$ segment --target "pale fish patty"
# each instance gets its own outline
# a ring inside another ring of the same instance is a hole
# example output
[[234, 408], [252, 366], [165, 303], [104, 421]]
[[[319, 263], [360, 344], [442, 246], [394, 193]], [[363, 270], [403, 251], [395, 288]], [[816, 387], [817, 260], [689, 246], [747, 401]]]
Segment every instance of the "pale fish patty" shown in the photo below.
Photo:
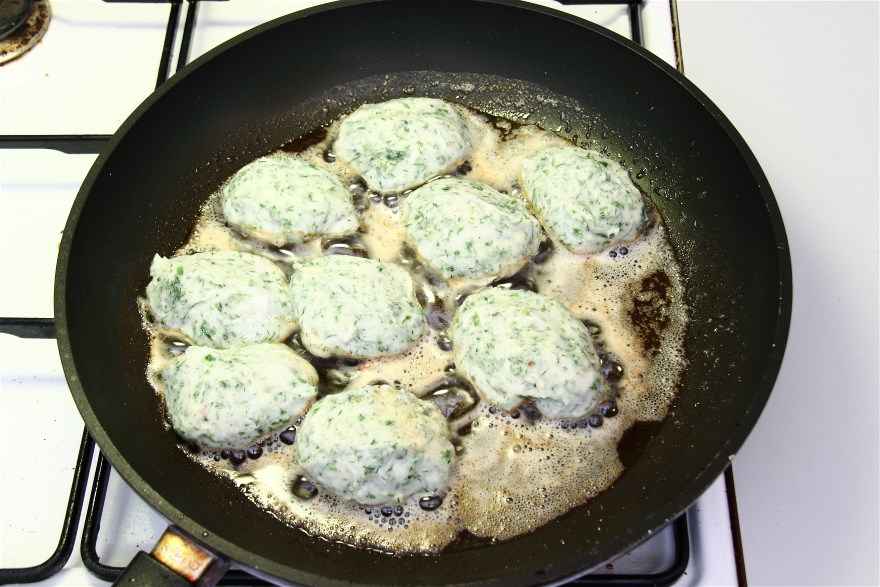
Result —
[[218, 251], [167, 258], [156, 255], [150, 267], [151, 280], [146, 289], [150, 309], [159, 326], [177, 331], [194, 344], [219, 348], [226, 348], [254, 343], [282, 341], [293, 331], [295, 327], [284, 273], [269, 260], [249, 253]]
[[220, 192], [223, 214], [227, 222], [248, 236], [279, 246], [291, 243], [298, 244], [315, 237], [337, 237], [351, 234], [357, 230], [358, 222], [351, 195], [334, 175], [298, 157], [281, 152], [256, 159], [237, 171], [223, 187]]
[[447, 422], [434, 403], [421, 400], [408, 391], [382, 383], [326, 396], [317, 402], [307, 414], [298, 430], [296, 449], [299, 461], [309, 477], [321, 487], [342, 498], [368, 505], [398, 503], [417, 493], [442, 493], [446, 488], [454, 458], [454, 448], [450, 441]]
[[450, 177], [439, 179], [417, 189], [404, 200], [402, 212], [407, 241], [423, 262], [447, 279], [459, 277], [468, 278], [502, 277], [510, 275], [520, 269], [529, 258], [537, 253], [542, 236], [540, 225], [520, 198], [499, 192], [488, 186], [469, 180]]
[[283, 344], [272, 343], [251, 345], [227, 350], [190, 346], [162, 372], [167, 413], [173, 428], [182, 437], [205, 449], [245, 449], [272, 433], [285, 429], [299, 417], [317, 395], [318, 374], [309, 363]]
[[300, 326], [302, 344], [313, 354], [320, 357], [339, 356], [357, 358], [369, 358], [398, 354], [408, 349], [425, 334], [427, 326], [422, 310], [416, 298], [412, 279], [404, 269], [396, 265], [346, 255], [329, 255], [295, 263], [290, 282], [290, 296], [295, 316]]
[[589, 414], [607, 397], [608, 390], [601, 376], [600, 361], [586, 326], [579, 321], [558, 301], [537, 293], [496, 288], [487, 288], [467, 298], [454, 317], [451, 329], [456, 370], [469, 381], [486, 401], [507, 410], [513, 409], [525, 399], [531, 399], [544, 416], [552, 418], [578, 418]]
[[634, 239], [645, 218], [643, 199], [627, 172], [620, 164], [595, 152], [573, 147], [552, 147], [541, 151], [524, 162], [520, 179], [523, 192], [550, 237], [573, 253], [586, 254], [598, 252], [614, 244]]
[[376, 104], [364, 104], [341, 121], [334, 149], [336, 156], [359, 173], [371, 189], [384, 193], [400, 191], [418, 186], [431, 178], [452, 170], [468, 156], [472, 148], [470, 131], [464, 119], [450, 104], [438, 99], [417, 97], [396, 99]]

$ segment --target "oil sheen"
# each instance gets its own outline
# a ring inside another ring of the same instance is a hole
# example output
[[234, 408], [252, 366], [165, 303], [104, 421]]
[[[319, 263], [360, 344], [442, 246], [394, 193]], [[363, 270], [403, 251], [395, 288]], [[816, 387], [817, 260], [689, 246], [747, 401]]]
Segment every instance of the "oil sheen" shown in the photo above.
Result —
[[[360, 233], [341, 244], [377, 260], [401, 263], [414, 276], [425, 311], [440, 313], [426, 336], [402, 355], [317, 370], [338, 388], [381, 381], [402, 385], [428, 401], [453, 401], [450, 425], [457, 454], [449, 490], [436, 508], [437, 496], [413, 496], [401, 507], [366, 507], [342, 501], [304, 484], [293, 446], [274, 436], [263, 441], [260, 456], [235, 465], [215, 453], [182, 447], [196, 462], [236, 484], [257, 505], [292, 526], [324, 539], [395, 554], [439, 552], [464, 532], [491, 540], [502, 540], [531, 531], [606, 490], [624, 470], [616, 448], [624, 432], [637, 421], [657, 421], [666, 415], [685, 365], [683, 346], [687, 317], [681, 274], [660, 217], [653, 216], [636, 241], [588, 256], [573, 255], [558, 246], [537, 256], [515, 278], [558, 300], [589, 325], [601, 355], [618, 369], [612, 376], [619, 413], [593, 428], [581, 422], [529, 418], [523, 410], [508, 415], [477, 401], [456, 377], [444, 328], [464, 294], [488, 284], [459, 279], [446, 283], [426, 273], [405, 249], [398, 205], [407, 192], [392, 196], [370, 193], [352, 170], [337, 161], [331, 151], [339, 122], [318, 133], [319, 142], [305, 140], [299, 155], [337, 175], [352, 192], [360, 217]], [[522, 160], [543, 148], [567, 144], [562, 138], [532, 125], [522, 126], [461, 108], [472, 133], [473, 152], [455, 173], [516, 195]], [[286, 270], [292, 258], [326, 254], [331, 243], [314, 241], [283, 250], [246, 238], [224, 224], [215, 195], [207, 200], [191, 237], [177, 254], [211, 250], [247, 251], [267, 257]], [[151, 326], [148, 309], [142, 306], [145, 327], [152, 336], [147, 377], [162, 399], [160, 370], [182, 347]]]

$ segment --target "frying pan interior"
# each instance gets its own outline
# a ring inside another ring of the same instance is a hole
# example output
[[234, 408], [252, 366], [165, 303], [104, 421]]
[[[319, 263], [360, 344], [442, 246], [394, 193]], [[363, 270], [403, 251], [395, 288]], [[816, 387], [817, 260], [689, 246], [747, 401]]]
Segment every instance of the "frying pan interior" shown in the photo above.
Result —
[[[547, 10], [513, 3], [395, 2], [346, 3], [275, 21], [209, 54], [168, 83], [134, 113], [90, 173], [74, 206], [62, 245], [55, 291], [61, 355], [77, 404], [101, 448], [128, 482], [171, 520], [233, 558], [264, 573], [301, 583], [521, 584], [554, 580], [593, 567], [638, 541], [686, 508], [721, 471], [754, 423], [772, 387], [787, 332], [790, 280], [784, 233], [772, 195], [755, 160], [732, 127], [701, 93], [654, 58], [613, 34]], [[145, 381], [146, 343], [134, 302], [146, 284], [152, 254], [169, 254], [187, 238], [203, 199], [244, 163], [339, 116], [359, 104], [405, 95], [437, 96], [558, 131], [591, 148], [605, 148], [622, 160], [661, 212], [684, 269], [691, 319], [686, 343], [689, 365], [673, 413], [662, 423], [644, 426], [626, 438], [624, 476], [600, 497], [528, 535], [504, 543], [452, 550], [439, 556], [398, 558], [321, 541], [287, 526], [250, 504], [241, 492], [187, 460], [164, 429], [154, 395]]]

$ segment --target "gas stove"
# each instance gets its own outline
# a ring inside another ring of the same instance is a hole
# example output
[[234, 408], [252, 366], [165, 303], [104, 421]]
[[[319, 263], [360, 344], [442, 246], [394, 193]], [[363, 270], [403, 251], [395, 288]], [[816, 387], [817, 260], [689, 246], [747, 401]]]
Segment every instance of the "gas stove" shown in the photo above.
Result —
[[[115, 578], [139, 549], [149, 550], [168, 524], [126, 485], [92, 444], [67, 389], [53, 337], [52, 296], [55, 261], [63, 225], [79, 186], [107, 140], [129, 113], [156, 87], [188, 63], [237, 34], [269, 20], [323, 2], [312, 0], [0, 0], [0, 167], [0, 257], [6, 278], [0, 292], [0, 365], [0, 425], [9, 463], [0, 491], [0, 584], [42, 581], [49, 585], [103, 585]], [[716, 481], [688, 512], [641, 545], [573, 584], [669, 585], [734, 585], [743, 579], [731, 473]], [[673, 0], [539, 1], [535, 1], [595, 22], [640, 43], [673, 66], [682, 67]], [[240, 570], [232, 570], [223, 581], [227, 584], [264, 584]]]

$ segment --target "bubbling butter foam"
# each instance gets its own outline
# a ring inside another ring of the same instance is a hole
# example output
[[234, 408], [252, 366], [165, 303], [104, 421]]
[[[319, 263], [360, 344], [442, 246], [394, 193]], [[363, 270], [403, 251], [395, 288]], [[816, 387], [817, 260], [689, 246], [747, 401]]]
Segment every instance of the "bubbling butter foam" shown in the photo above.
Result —
[[[588, 322], [601, 355], [624, 369], [612, 381], [619, 413], [596, 428], [585, 423], [530, 418], [524, 409], [509, 415], [480, 402], [466, 401], [450, 408], [450, 426], [457, 454], [448, 491], [444, 496], [413, 496], [399, 507], [365, 507], [338, 499], [307, 484], [290, 440], [273, 435], [261, 443], [261, 456], [235, 464], [216, 453], [183, 448], [194, 460], [237, 485], [255, 504], [287, 523], [317, 537], [394, 554], [439, 552], [464, 532], [497, 541], [529, 532], [603, 492], [624, 470], [616, 447], [625, 431], [637, 421], [661, 420], [666, 414], [685, 366], [683, 346], [687, 317], [681, 274], [661, 221], [654, 216], [637, 241], [595, 255], [577, 256], [559, 248], [538, 256], [518, 275], [519, 282], [532, 283], [537, 291], [561, 301], [578, 318]], [[448, 340], [443, 329], [464, 295], [487, 284], [468, 281], [444, 282], [413, 262], [405, 250], [403, 229], [397, 204], [407, 193], [382, 196], [368, 192], [355, 173], [331, 156], [339, 122], [322, 130], [323, 140], [310, 142], [298, 155], [337, 175], [351, 190], [360, 211], [360, 233], [350, 240], [352, 250], [364, 250], [372, 259], [403, 264], [412, 273], [427, 311], [439, 311], [446, 319], [430, 320], [433, 328], [416, 346], [401, 355], [362, 362], [344, 368], [342, 386], [384, 381], [404, 386], [428, 401], [449, 401], [476, 396], [455, 374]], [[465, 116], [473, 137], [474, 152], [456, 174], [517, 195], [521, 161], [543, 148], [567, 144], [565, 140], [534, 125], [522, 126], [457, 106]], [[207, 200], [193, 233], [178, 254], [209, 250], [238, 250], [263, 255], [289, 270], [290, 259], [322, 254], [327, 244], [317, 240], [289, 249], [277, 249], [246, 238], [227, 226], [219, 212], [216, 194]], [[179, 349], [149, 325], [147, 309], [141, 310], [152, 342], [148, 378], [161, 398], [161, 367]]]

